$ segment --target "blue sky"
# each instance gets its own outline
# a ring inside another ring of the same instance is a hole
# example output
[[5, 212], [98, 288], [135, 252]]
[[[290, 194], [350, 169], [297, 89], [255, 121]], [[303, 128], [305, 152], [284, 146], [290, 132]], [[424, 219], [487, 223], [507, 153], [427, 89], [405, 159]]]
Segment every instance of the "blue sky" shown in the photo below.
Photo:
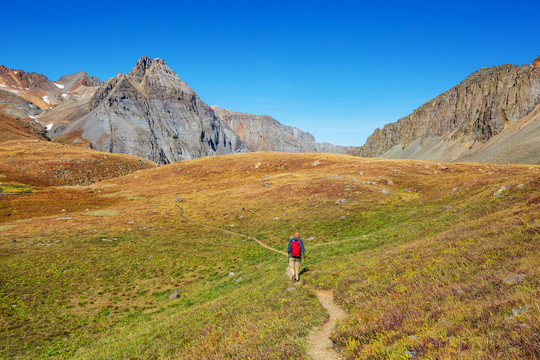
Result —
[[540, 53], [540, 1], [456, 1], [452, 2], [388, 1], [153, 1], [140, 1], [101, 1], [83, 2], [63, 1], [9, 2], [2, 5], [2, 32], [4, 40], [0, 54], [0, 64], [30, 72], [42, 73], [52, 80], [82, 70], [104, 80], [117, 74], [129, 72], [140, 56], [159, 57], [198, 93], [204, 102], [237, 111], [270, 115], [286, 125], [296, 126], [315, 135], [317, 140], [342, 145], [362, 145], [373, 130], [408, 114], [425, 102], [452, 87], [478, 68], [505, 64], [530, 64]]

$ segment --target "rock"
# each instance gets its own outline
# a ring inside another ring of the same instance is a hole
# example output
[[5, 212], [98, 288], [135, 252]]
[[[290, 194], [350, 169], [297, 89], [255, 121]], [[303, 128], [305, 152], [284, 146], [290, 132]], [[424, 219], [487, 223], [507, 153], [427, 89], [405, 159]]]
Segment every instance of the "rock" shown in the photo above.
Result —
[[58, 221], [71, 220], [74, 218], [70, 217], [61, 217], [63, 218], [59, 218], [55, 219]]
[[450, 210], [454, 207], [447, 205], [443, 207], [443, 210]]
[[437, 166], [437, 169], [441, 171], [449, 169], [448, 168], [448, 166], [440, 164], [439, 162], [436, 166]]
[[405, 349], [404, 354], [409, 358], [414, 358], [416, 355], [416, 353], [412, 351], [406, 350]]
[[243, 278], [243, 277], [240, 277], [236, 279], [235, 282], [239, 282], [244, 279]]
[[382, 189], [381, 192], [382, 193], [385, 195], [389, 195], [390, 194], [388, 190], [384, 189]]
[[273, 221], [278, 220], [281, 218], [278, 217], [276, 217], [271, 220], [275, 220]]
[[155, 256], [151, 255], [150, 254], [149, 259], [154, 259], [154, 257]]
[[512, 309], [512, 314], [515, 316], [519, 316], [525, 313], [530, 309], [530, 305], [525, 305], [527, 306], [524, 306]]
[[16, 239], [12, 239], [11, 241], [12, 243], [16, 243], [18, 241]]
[[387, 184], [389, 185], [393, 185], [394, 184], [392, 180], [388, 179], [390, 180], [387, 180]]
[[172, 299], [176, 299], [180, 297], [179, 293], [176, 293], [174, 292], [167, 298]]
[[341, 216], [339, 220], [341, 221], [346, 220], [346, 216]]
[[521, 283], [525, 280], [527, 276], [523, 274], [519, 274], [511, 273], [512, 274], [508, 274], [504, 279], [503, 277], [503, 282], [508, 285], [516, 285]]
[[506, 185], [504, 185], [498, 189], [493, 195], [497, 197], [501, 196], [502, 193], [509, 190], [510, 188]]
[[229, 272], [228, 276], [230, 277], [234, 277], [235, 275], [235, 273], [233, 272]]
[[367, 184], [372, 185], [376, 185], [376, 183], [372, 181], [368, 180], [367, 183]]
[[362, 171], [357, 174], [362, 176], [366, 174]]
[[517, 187], [519, 189], [523, 188], [524, 186], [524, 184], [518, 184]]
[[320, 165], [320, 161], [318, 160], [315, 161], [310, 164], [312, 166], [316, 166]]
[[293, 287], [295, 286], [291, 287], [288, 287], [286, 290], [286, 291], [291, 292], [296, 291], [297, 289], [297, 287]]
[[236, 226], [234, 224], [230, 224], [229, 227], [231, 227], [231, 228]]
[[339, 200], [335, 201], [335, 204], [340, 205], [347, 204], [347, 200], [345, 199], [337, 199]]
[[178, 203], [183, 202], [183, 198], [179, 196], [179, 198], [178, 196], [175, 200], [175, 203]]
[[306, 239], [305, 240], [305, 241], [309, 241], [314, 240], [317, 238], [315, 237], [310, 237]]
[[262, 186], [265, 187], [269, 186], [269, 184], [265, 182], [264, 183], [263, 181]]

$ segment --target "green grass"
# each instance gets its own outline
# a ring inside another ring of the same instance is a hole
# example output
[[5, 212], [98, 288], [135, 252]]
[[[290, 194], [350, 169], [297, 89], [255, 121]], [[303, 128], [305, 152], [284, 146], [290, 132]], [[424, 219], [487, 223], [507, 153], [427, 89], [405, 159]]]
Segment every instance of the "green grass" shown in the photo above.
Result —
[[[313, 155], [279, 154], [265, 157], [261, 174], [242, 167], [253, 160], [230, 164], [235, 157], [184, 162], [141, 173], [139, 181], [132, 177], [78, 189], [50, 188], [8, 199], [2, 227], [5, 237], [0, 246], [0, 358], [152, 359], [235, 358], [269, 359], [306, 357], [307, 334], [324, 320], [325, 313], [312, 292], [314, 288], [334, 289], [336, 300], [347, 310], [347, 317], [338, 323], [332, 341], [347, 359], [404, 359], [413, 352], [420, 358], [446, 359], [507, 358], [526, 359], [539, 358], [539, 225], [540, 186], [532, 170], [518, 168], [488, 176], [476, 174], [475, 165], [456, 165], [456, 172], [435, 174], [412, 162], [374, 162], [364, 167], [361, 161], [336, 160], [312, 169]], [[182, 194], [186, 216], [199, 222], [253, 236], [283, 251], [291, 235], [298, 230], [306, 241], [307, 257], [303, 262], [305, 284], [292, 289], [285, 275], [286, 257], [261, 248], [252, 240], [182, 221], [173, 200]], [[510, 273], [527, 275], [522, 284], [508, 285], [501, 280]], [[379, 188], [399, 169], [389, 196], [382, 196]], [[495, 185], [510, 182], [511, 190], [498, 197], [492, 196]], [[530, 306], [525, 314], [512, 317], [512, 308]], [[348, 175], [360, 169], [368, 174], [351, 180]], [[267, 172], [271, 186], [260, 185]], [[180, 291], [178, 299], [168, 299], [174, 290]], [[347, 198], [347, 205], [334, 204], [340, 198]], [[377, 181], [377, 186], [364, 184], [364, 180]], [[330, 180], [327, 174], [343, 174]], [[415, 188], [417, 192], [405, 192], [403, 188]]]

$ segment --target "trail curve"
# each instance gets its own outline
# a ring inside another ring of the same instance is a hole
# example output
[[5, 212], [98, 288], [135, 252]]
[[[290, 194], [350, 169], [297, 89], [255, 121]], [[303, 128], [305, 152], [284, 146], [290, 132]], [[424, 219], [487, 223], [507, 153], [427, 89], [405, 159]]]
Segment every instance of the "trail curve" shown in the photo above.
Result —
[[[332, 348], [332, 341], [330, 337], [335, 326], [336, 321], [345, 316], [345, 312], [333, 301], [333, 291], [327, 290], [316, 290], [316, 294], [318, 299], [321, 304], [330, 315], [329, 319], [314, 330], [310, 335], [308, 339], [307, 353], [310, 358], [314, 360], [339, 360], [341, 356]], [[254, 240], [259, 245], [264, 248], [278, 253], [287, 256], [288, 254], [272, 247], [252, 236], [224, 229], [189, 219], [184, 214], [184, 209], [177, 204], [175, 204], [180, 210], [179, 216], [185, 221], [194, 224], [226, 233]]]

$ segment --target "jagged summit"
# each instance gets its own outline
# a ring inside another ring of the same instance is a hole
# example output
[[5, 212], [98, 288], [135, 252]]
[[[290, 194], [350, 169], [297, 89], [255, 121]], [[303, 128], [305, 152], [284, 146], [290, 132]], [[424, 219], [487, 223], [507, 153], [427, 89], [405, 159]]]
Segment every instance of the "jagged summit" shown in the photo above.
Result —
[[538, 56], [534, 61], [533, 59], [532, 65], [536, 67], [540, 67], [540, 56]]

